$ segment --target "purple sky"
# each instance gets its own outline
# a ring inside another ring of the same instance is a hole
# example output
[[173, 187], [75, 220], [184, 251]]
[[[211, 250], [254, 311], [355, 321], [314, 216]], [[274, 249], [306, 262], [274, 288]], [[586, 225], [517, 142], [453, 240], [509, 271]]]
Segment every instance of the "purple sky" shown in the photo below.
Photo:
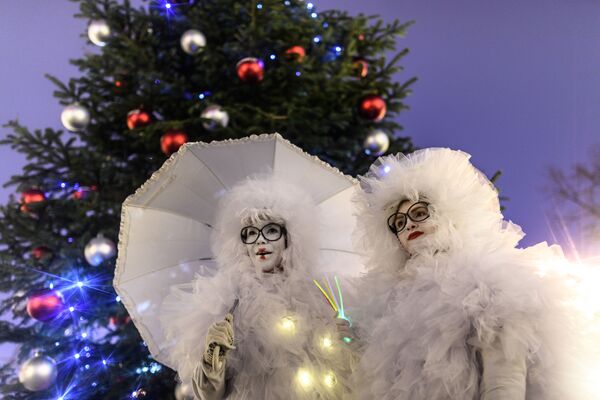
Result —
[[[522, 226], [528, 234], [523, 243], [528, 244], [552, 239], [545, 222], [545, 213], [552, 206], [541, 189], [545, 185], [544, 170], [550, 165], [566, 168], [576, 162], [586, 159], [588, 147], [596, 142], [597, 131], [600, 126], [600, 114], [596, 109], [600, 102], [600, 2], [581, 0], [507, 0], [500, 2], [473, 0], [432, 0], [428, 1], [382, 0], [359, 1], [315, 0], [317, 9], [340, 8], [355, 13], [381, 14], [386, 19], [417, 20], [400, 45], [412, 48], [405, 62], [406, 70], [400, 80], [416, 75], [420, 78], [407, 102], [413, 108], [398, 119], [419, 147], [444, 146], [463, 150], [472, 154], [474, 164], [489, 175], [499, 168], [505, 172], [499, 183], [504, 195], [510, 197], [505, 216]], [[68, 63], [68, 59], [81, 56], [88, 48], [80, 35], [85, 29], [86, 22], [72, 18], [77, 6], [66, 0], [49, 2], [23, 0], [16, 2], [0, 1], [0, 122], [17, 117], [31, 128], [60, 127], [60, 107], [52, 96], [53, 86], [42, 76], [46, 71], [65, 80], [77, 72]], [[3, 146], [0, 150], [0, 181], [5, 182], [11, 174], [19, 172], [23, 162], [22, 156]], [[10, 191], [0, 188], [0, 202], [5, 202]], [[8, 130], [0, 128], [3, 138]]]

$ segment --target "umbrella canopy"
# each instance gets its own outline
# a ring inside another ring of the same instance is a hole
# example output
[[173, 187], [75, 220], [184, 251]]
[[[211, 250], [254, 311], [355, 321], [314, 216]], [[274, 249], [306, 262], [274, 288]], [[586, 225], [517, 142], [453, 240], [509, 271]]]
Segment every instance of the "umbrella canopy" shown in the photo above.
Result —
[[346, 275], [359, 273], [362, 269], [361, 260], [353, 248], [350, 237], [356, 221], [352, 214], [351, 199], [358, 186], [358, 181], [317, 158], [306, 153], [277, 134], [267, 134], [234, 140], [190, 143], [183, 146], [132, 195], [127, 198], [123, 204], [114, 286], [128, 312], [156, 360], [166, 363], [168, 347], [160, 322], [160, 308], [171, 287], [192, 281], [196, 275], [211, 276], [217, 269], [210, 246], [210, 239], [219, 200], [232, 186], [250, 176], [270, 173], [302, 188], [310, 194], [320, 209], [319, 225], [321, 241], [320, 264], [326, 267], [328, 272]]

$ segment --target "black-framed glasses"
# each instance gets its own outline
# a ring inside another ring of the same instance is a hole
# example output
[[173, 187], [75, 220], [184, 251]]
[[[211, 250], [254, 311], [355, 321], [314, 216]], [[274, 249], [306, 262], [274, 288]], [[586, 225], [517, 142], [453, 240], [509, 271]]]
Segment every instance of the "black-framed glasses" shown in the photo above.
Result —
[[247, 226], [242, 229], [240, 234], [242, 242], [245, 244], [252, 244], [256, 242], [262, 234], [264, 239], [271, 242], [279, 240], [286, 232], [285, 227], [280, 225], [276, 223], [269, 223], [260, 229], [256, 227], [252, 226]]
[[416, 202], [409, 207], [406, 213], [397, 212], [393, 214], [388, 217], [387, 222], [389, 228], [391, 232], [395, 234], [395, 235], [404, 230], [406, 226], [409, 219], [414, 222], [421, 222], [429, 218], [430, 214], [429, 207], [429, 203], [425, 202]]

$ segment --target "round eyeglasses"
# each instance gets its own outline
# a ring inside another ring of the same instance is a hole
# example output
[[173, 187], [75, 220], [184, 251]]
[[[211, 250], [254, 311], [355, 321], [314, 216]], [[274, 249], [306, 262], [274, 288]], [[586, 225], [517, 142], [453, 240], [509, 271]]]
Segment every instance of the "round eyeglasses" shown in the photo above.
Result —
[[425, 220], [430, 217], [429, 207], [429, 203], [425, 202], [418, 202], [411, 205], [408, 209], [406, 213], [397, 212], [389, 216], [387, 220], [387, 224], [391, 232], [396, 235], [400, 232], [404, 230], [406, 226], [409, 219], [414, 222], [421, 222]]
[[284, 227], [276, 223], [269, 223], [260, 229], [253, 226], [249, 226], [242, 228], [240, 235], [241, 239], [244, 244], [252, 244], [256, 242], [259, 238], [262, 235], [265, 240], [270, 241], [277, 241], [284, 235], [286, 231]]

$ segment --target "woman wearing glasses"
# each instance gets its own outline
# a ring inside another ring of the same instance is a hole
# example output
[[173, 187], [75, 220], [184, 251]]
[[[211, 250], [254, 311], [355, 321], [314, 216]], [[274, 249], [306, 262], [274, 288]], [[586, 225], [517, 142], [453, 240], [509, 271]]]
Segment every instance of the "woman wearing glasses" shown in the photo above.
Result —
[[555, 249], [542, 244], [528, 249], [517, 249], [516, 245], [523, 235], [518, 226], [503, 221], [496, 191], [490, 181], [470, 163], [468, 154], [448, 149], [424, 149], [407, 156], [399, 155], [380, 158], [361, 181], [363, 190], [358, 199], [358, 226], [356, 237], [367, 257], [368, 274], [364, 277], [360, 291], [365, 299], [361, 311], [355, 313], [355, 320], [362, 328], [366, 343], [360, 365], [355, 375], [360, 399], [449, 400], [483, 400], [580, 399], [565, 371], [570, 371], [575, 341], [570, 339], [572, 324], [563, 302], [567, 295], [560, 278], [549, 271], [542, 278], [538, 268], [543, 261], [556, 259]]
[[[338, 328], [331, 312], [311, 282], [316, 273], [318, 246], [318, 215], [313, 200], [299, 188], [268, 176], [245, 180], [227, 192], [219, 204], [212, 244], [218, 267], [218, 274], [211, 278], [198, 278], [193, 284], [192, 292], [178, 291], [167, 300], [163, 322], [168, 327], [167, 333], [179, 338], [175, 351], [179, 375], [184, 383], [191, 383], [197, 397], [204, 400], [223, 399], [336, 399], [345, 397], [348, 392], [351, 356], [350, 347], [338, 339]], [[204, 325], [195, 318], [195, 311], [214, 315], [212, 323]]]

